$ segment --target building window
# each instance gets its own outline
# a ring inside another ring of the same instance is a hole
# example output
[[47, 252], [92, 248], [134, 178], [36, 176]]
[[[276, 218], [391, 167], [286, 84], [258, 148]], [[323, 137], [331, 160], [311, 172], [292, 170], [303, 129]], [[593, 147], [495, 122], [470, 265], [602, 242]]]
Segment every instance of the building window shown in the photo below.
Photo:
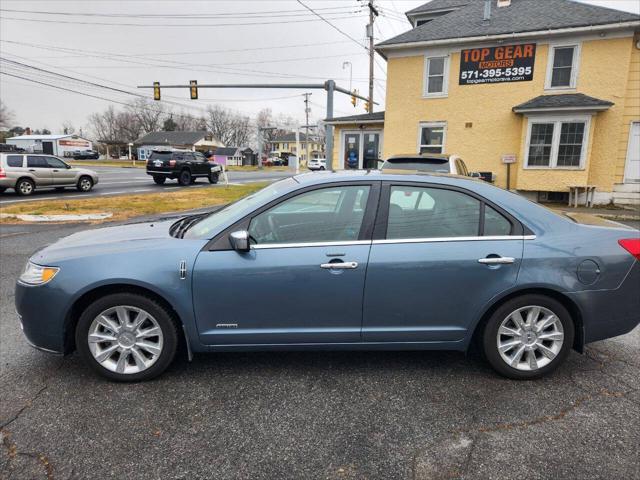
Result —
[[588, 118], [578, 120], [555, 120], [530, 122], [526, 163], [526, 167], [569, 168], [583, 168], [589, 124]]
[[443, 96], [447, 94], [448, 80], [448, 56], [439, 56], [437, 57], [427, 57], [425, 61], [425, 96]]
[[445, 139], [446, 133], [446, 123], [425, 123], [420, 125], [419, 132], [419, 153], [434, 153], [439, 154], [444, 152]]
[[549, 63], [547, 72], [546, 87], [551, 89], [574, 88], [576, 87], [579, 45], [569, 45], [567, 46], [554, 46], [550, 47]]

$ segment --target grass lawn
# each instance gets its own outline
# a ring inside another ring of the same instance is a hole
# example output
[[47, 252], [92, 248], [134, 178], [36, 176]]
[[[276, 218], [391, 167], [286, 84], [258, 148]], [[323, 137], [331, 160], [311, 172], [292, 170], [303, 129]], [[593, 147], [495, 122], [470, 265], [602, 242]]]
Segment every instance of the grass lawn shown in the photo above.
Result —
[[[55, 215], [66, 214], [82, 214], [110, 212], [114, 215], [105, 221], [122, 220], [138, 216], [187, 210], [229, 203], [254, 192], [264, 187], [267, 183], [254, 183], [256, 184], [221, 186], [212, 188], [190, 189], [154, 194], [127, 195], [79, 199], [26, 202], [5, 207], [1, 209], [0, 213], [11, 214]], [[0, 223], [15, 223], [20, 221], [9, 218], [2, 218]]]

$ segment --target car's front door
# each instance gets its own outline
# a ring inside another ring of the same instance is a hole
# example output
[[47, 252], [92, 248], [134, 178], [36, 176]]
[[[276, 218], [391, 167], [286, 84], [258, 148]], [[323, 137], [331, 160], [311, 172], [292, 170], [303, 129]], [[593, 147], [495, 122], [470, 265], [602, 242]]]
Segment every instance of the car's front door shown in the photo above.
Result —
[[464, 339], [478, 314], [493, 297], [514, 285], [521, 262], [523, 247], [522, 225], [497, 207], [493, 207], [480, 198], [462, 190], [435, 186], [403, 184], [384, 184], [381, 200], [381, 222], [377, 220], [367, 273], [363, 317], [363, 338], [365, 342], [458, 342]]
[[67, 168], [67, 166], [64, 162], [57, 158], [53, 157], [46, 157], [47, 164], [50, 169], [52, 176], [53, 181], [53, 185], [57, 186], [66, 185], [71, 185], [75, 182], [76, 171], [73, 169]]
[[35, 181], [37, 187], [46, 186], [51, 186], [53, 183], [52, 173], [44, 156], [27, 155], [27, 170]]
[[248, 229], [253, 244], [246, 254], [227, 248], [200, 252], [195, 264], [193, 275], [193, 296], [196, 319], [202, 342], [207, 345], [252, 344], [312, 344], [361, 342], [362, 304], [366, 269], [371, 243], [370, 238], [380, 182], [344, 185], [318, 186], [289, 197], [274, 205], [269, 205], [241, 223], [238, 229]]

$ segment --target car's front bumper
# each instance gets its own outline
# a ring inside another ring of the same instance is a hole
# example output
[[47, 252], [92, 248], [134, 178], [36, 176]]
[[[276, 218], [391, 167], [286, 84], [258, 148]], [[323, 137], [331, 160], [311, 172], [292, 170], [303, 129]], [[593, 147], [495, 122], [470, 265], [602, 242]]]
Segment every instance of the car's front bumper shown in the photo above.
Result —
[[15, 290], [15, 305], [23, 332], [29, 344], [39, 349], [53, 353], [66, 353], [65, 324], [65, 313], [67, 309], [67, 295], [60, 289], [56, 288], [50, 284], [39, 286], [28, 286], [17, 282]]

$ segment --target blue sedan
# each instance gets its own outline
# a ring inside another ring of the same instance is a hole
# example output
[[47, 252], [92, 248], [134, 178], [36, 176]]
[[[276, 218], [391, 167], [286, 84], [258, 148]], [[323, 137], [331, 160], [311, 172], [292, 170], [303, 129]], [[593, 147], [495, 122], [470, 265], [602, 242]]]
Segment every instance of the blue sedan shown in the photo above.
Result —
[[305, 349], [466, 350], [476, 341], [494, 370], [513, 379], [534, 379], [552, 371], [564, 361], [572, 348], [581, 352], [585, 344], [630, 332], [640, 321], [640, 238], [635, 230], [579, 225], [513, 193], [468, 178], [434, 174], [403, 174], [360, 172], [308, 174], [283, 180], [211, 214], [189, 216], [177, 220], [115, 226], [76, 233], [33, 254], [17, 283], [15, 299], [24, 334], [32, 345], [51, 352], [68, 353], [76, 350], [96, 372], [117, 381], [139, 381], [157, 376], [169, 366], [182, 342], [188, 353], [199, 352]]

